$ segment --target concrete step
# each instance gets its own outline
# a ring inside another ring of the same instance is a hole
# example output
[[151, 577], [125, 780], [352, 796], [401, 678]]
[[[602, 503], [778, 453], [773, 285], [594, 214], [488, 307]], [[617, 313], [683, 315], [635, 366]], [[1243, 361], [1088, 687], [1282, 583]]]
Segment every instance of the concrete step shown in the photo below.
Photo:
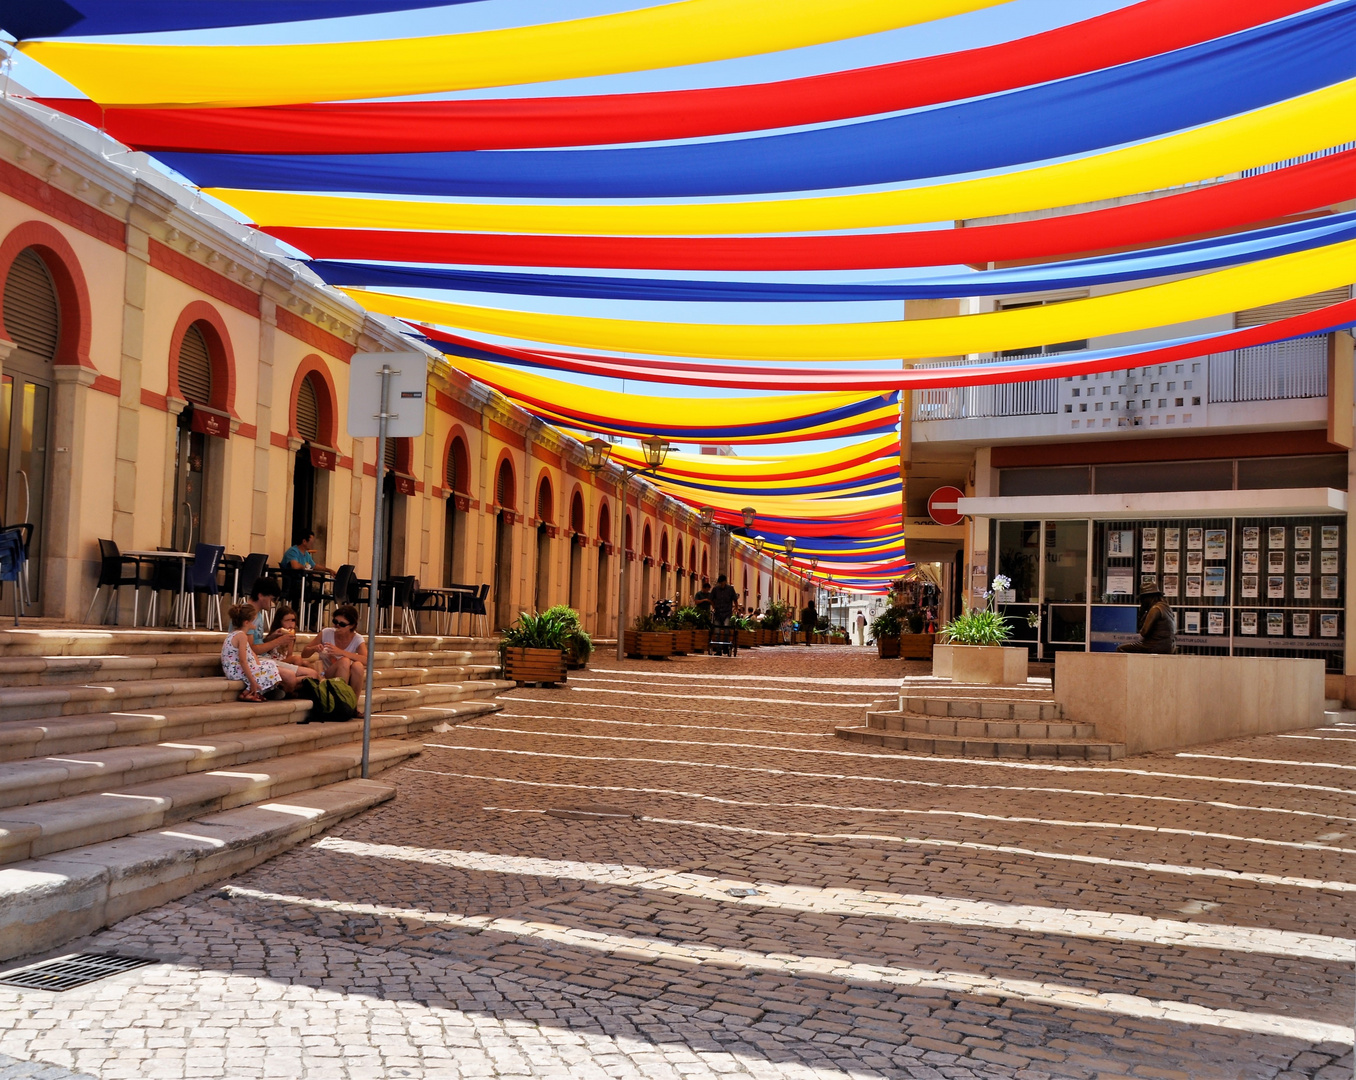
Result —
[[[41, 657], [118, 655], [124, 656], [219, 652], [224, 634], [218, 631], [111, 627], [43, 627], [0, 630], [0, 657], [37, 656]], [[389, 635], [378, 635], [374, 651], [467, 651], [497, 657], [498, 639], [493, 637]]]
[[1337, 711], [1343, 709], [1343, 703], [1341, 699], [1325, 698], [1324, 711]]
[[1092, 739], [1058, 739], [1036, 740], [1016, 738], [979, 738], [899, 732], [895, 733], [869, 727], [838, 727], [836, 736], [852, 741], [898, 751], [954, 757], [1115, 760], [1125, 756], [1125, 744], [1103, 742]]
[[221, 676], [219, 657], [215, 652], [134, 656], [106, 655], [96, 656], [0, 656], [0, 687], [45, 686], [161, 679], [184, 679]]
[[1049, 680], [1029, 681], [1024, 685], [1003, 685], [989, 686], [953, 683], [950, 679], [942, 679], [929, 676], [905, 676], [901, 682], [901, 695], [906, 696], [962, 696], [968, 698], [995, 698], [1017, 700], [1036, 700], [1053, 701], [1053, 690]]
[[1341, 708], [1325, 710], [1323, 722], [1327, 725], [1356, 725], [1356, 710]]
[[1062, 709], [1052, 701], [1016, 699], [996, 696], [974, 697], [951, 697], [905, 694], [900, 695], [899, 707], [901, 711], [922, 715], [1022, 721], [1057, 721], [1062, 719]]
[[[275, 724], [168, 741], [134, 743], [46, 756], [30, 756], [0, 764], [0, 807], [12, 807], [194, 772], [229, 767], [305, 751], [349, 738], [362, 729], [360, 720], [341, 724], [294, 724], [286, 721], [303, 716], [303, 712], [271, 712]], [[485, 679], [470, 682], [389, 688], [374, 696], [374, 712], [399, 713], [468, 700], [487, 700], [504, 687]], [[429, 726], [438, 719], [429, 714]]]
[[0, 960], [38, 954], [154, 906], [160, 905], [242, 872], [352, 816], [394, 797], [394, 786], [374, 780], [351, 779], [175, 824], [171, 829], [154, 829], [13, 864], [0, 869]]
[[982, 739], [1022, 739], [1029, 740], [1096, 739], [1096, 728], [1094, 724], [1036, 720], [995, 720], [948, 716], [929, 716], [897, 711], [868, 712], [867, 726], [875, 730], [951, 736]]

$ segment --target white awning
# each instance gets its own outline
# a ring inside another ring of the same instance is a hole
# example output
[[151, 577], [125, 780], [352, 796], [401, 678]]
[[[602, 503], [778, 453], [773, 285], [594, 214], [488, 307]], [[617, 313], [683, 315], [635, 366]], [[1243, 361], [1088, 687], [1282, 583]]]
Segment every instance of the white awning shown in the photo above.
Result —
[[1029, 520], [1089, 519], [1118, 520], [1169, 518], [1252, 517], [1292, 516], [1346, 513], [1348, 497], [1346, 492], [1330, 488], [1284, 488], [1272, 489], [1129, 493], [1119, 494], [988, 497], [966, 497], [958, 500], [959, 512], [968, 516]]

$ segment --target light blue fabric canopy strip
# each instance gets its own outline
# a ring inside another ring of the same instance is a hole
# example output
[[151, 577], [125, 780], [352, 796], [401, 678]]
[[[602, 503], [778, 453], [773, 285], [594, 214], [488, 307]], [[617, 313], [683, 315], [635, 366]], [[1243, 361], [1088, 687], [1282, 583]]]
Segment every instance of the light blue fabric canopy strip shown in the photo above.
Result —
[[1253, 110], [1356, 77], [1356, 0], [1346, 2], [1159, 56], [1005, 94], [904, 115], [780, 135], [680, 145], [595, 150], [497, 151], [380, 154], [296, 155], [161, 153], [160, 158], [202, 187], [289, 191], [317, 191], [544, 199], [691, 197], [819, 190], [888, 184], [1012, 167], [1148, 139]]

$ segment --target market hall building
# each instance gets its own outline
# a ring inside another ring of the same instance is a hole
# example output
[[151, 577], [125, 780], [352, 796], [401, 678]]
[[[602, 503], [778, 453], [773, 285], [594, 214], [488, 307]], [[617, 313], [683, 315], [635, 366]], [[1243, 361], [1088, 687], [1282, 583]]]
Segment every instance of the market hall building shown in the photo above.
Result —
[[[728, 572], [750, 606], [801, 595], [785, 565], [718, 530], [702, 529], [697, 512], [637, 478], [630, 482], [623, 522], [619, 471], [590, 473], [584, 446], [452, 368], [440, 354], [399, 332], [399, 323], [367, 313], [294, 262], [260, 249], [261, 238], [89, 128], [27, 101], [0, 101], [0, 373], [0, 515], [5, 523], [31, 522], [30, 587], [38, 614], [76, 622], [85, 616], [96, 586], [101, 538], [128, 550], [188, 550], [205, 541], [234, 554], [266, 553], [275, 567], [296, 530], [315, 529], [319, 563], [370, 572], [375, 485], [386, 486], [384, 577], [415, 575], [423, 585], [486, 582], [494, 626], [511, 624], [519, 612], [569, 602], [595, 636], [615, 636], [621, 559], [631, 561], [629, 611], [645, 611], [660, 597], [690, 599], [703, 577]], [[355, 351], [425, 351], [430, 373], [424, 437], [389, 441], [385, 461], [375, 462], [376, 440], [347, 437], [348, 361]]]

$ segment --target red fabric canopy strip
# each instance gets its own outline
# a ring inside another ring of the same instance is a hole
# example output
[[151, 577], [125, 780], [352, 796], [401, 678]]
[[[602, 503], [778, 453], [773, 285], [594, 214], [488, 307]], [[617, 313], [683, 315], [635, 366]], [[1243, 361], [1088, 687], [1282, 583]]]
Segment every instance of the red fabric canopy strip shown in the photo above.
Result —
[[264, 231], [316, 258], [506, 266], [686, 270], [838, 270], [997, 263], [1045, 259], [1170, 242], [1259, 225], [1356, 197], [1356, 150], [1349, 150], [1286, 168], [1160, 198], [1089, 212], [1012, 223], [956, 229], [863, 234], [738, 237], [647, 237], [569, 236], [313, 228], [269, 226]]
[[1150, 364], [1156, 364], [1254, 346], [1356, 324], [1356, 299], [1350, 299], [1312, 312], [1224, 334], [1140, 351], [1088, 358], [1070, 352], [1067, 359], [968, 365], [962, 367], [891, 370], [813, 368], [789, 370], [779, 367], [699, 363], [683, 364], [661, 359], [597, 357], [583, 354], [531, 350], [491, 344], [422, 326], [414, 327], [430, 340], [544, 366], [558, 371], [662, 383], [732, 389], [811, 391], [878, 392], [899, 389], [913, 390], [978, 385], [993, 385], [1118, 370]]
[[803, 125], [907, 109], [1003, 91], [1118, 65], [1226, 35], [1312, 7], [1314, 0], [1144, 0], [1138, 4], [1037, 35], [982, 48], [818, 76], [755, 85], [638, 94], [526, 99], [316, 104], [246, 108], [102, 108], [85, 100], [41, 98], [42, 103], [78, 117], [138, 149], [301, 154], [424, 152], [608, 144], [674, 139]]

